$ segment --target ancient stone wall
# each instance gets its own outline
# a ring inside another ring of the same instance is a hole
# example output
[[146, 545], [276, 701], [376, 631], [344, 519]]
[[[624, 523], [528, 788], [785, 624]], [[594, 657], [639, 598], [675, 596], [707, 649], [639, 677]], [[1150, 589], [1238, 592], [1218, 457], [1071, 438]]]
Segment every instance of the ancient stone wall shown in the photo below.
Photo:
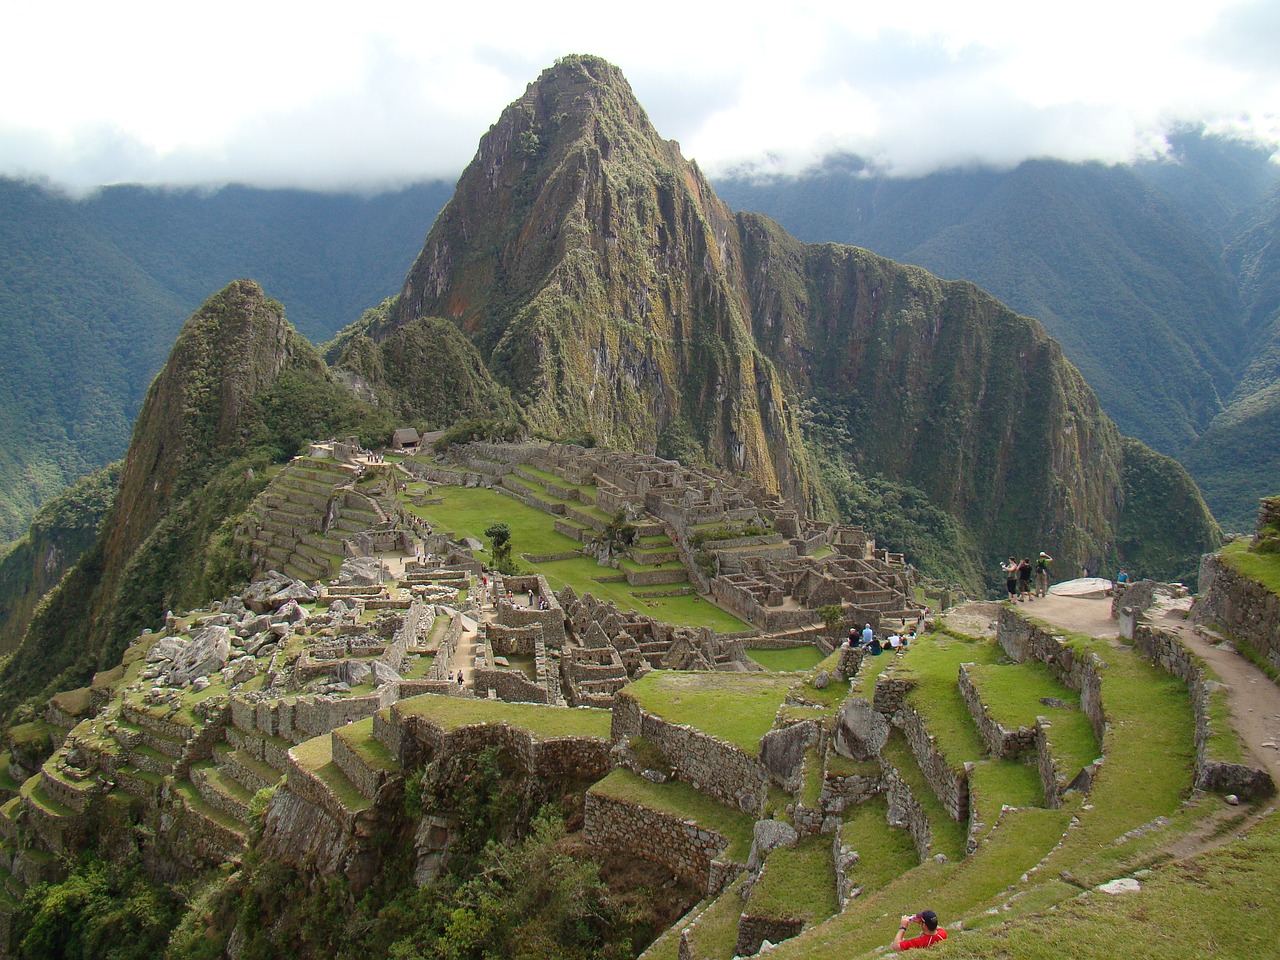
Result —
[[1237, 572], [1217, 555], [1210, 554], [1202, 557], [1199, 581], [1201, 593], [1192, 611], [1196, 622], [1210, 625], [1226, 634], [1235, 642], [1246, 646], [1274, 667], [1280, 670], [1280, 597], [1263, 585]]
[[763, 807], [770, 781], [769, 772], [760, 760], [747, 754], [740, 748], [691, 727], [675, 724], [645, 713], [632, 697], [623, 692], [616, 697], [612, 721], [612, 739], [616, 741], [631, 737], [641, 736], [657, 746], [682, 781], [726, 804], [753, 815], [758, 814]]
[[744, 865], [723, 859], [720, 854], [728, 847], [728, 839], [715, 831], [703, 828], [679, 815], [660, 812], [614, 798], [599, 795], [589, 791], [586, 796], [584, 836], [587, 843], [606, 850], [626, 850], [641, 858], [661, 864], [711, 897], [715, 896], [744, 869]]
[[969, 816], [969, 794], [968, 773], [965, 765], [956, 766], [950, 763], [938, 747], [934, 736], [929, 734], [923, 718], [909, 703], [903, 703], [892, 719], [894, 724], [900, 728], [927, 782], [951, 818], [959, 822], [965, 822]]
[[984, 742], [995, 758], [1014, 758], [1035, 748], [1037, 733], [1035, 728], [1020, 727], [1010, 730], [991, 717], [988, 705], [983, 702], [969, 675], [966, 663], [959, 666], [958, 689], [972, 717]]
[[[1220, 684], [1209, 679], [1204, 666], [1198, 657], [1182, 643], [1176, 634], [1154, 627], [1140, 619], [1134, 624], [1130, 636], [1137, 650], [1170, 675], [1179, 678], [1188, 688], [1195, 716], [1195, 785], [1199, 789], [1222, 793], [1233, 793], [1250, 800], [1275, 794], [1275, 785], [1266, 771], [1244, 764], [1224, 761], [1212, 755], [1213, 733], [1211, 711], [1211, 697]], [[1225, 736], [1234, 736], [1233, 731], [1219, 731]]]
[[1019, 663], [1034, 659], [1046, 664], [1060, 684], [1080, 692], [1082, 708], [1088, 717], [1098, 742], [1102, 743], [1105, 726], [1105, 716], [1101, 696], [1101, 681], [1096, 663], [1097, 657], [1091, 653], [1082, 656], [1070, 647], [1065, 639], [1031, 623], [1010, 607], [1000, 606], [997, 632], [997, 640], [1010, 658]]

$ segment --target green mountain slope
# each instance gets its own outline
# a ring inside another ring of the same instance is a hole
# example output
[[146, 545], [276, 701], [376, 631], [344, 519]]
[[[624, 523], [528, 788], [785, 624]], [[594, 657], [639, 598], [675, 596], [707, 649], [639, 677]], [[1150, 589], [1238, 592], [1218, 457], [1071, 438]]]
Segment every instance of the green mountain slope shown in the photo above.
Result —
[[1204, 429], [1229, 396], [1244, 347], [1233, 280], [1214, 249], [1188, 217], [1127, 168], [1048, 161], [1028, 162], [1011, 171], [949, 171], [914, 180], [893, 180], [867, 175], [856, 160], [836, 158], [804, 177], [756, 180], [746, 177], [717, 181], [717, 189], [736, 208], [767, 212], [802, 239], [856, 243], [903, 262], [918, 263], [937, 275], [972, 280], [1021, 313], [1039, 318], [1083, 373], [1121, 429], [1166, 452], [1176, 453]]
[[0, 333], [7, 348], [0, 355], [0, 544], [19, 538], [38, 506], [89, 471], [123, 454], [142, 398], [183, 321], [209, 294], [237, 277], [255, 276], [281, 293], [310, 337], [321, 341], [397, 288], [429, 224], [450, 190], [438, 181], [369, 197], [227, 187], [216, 192], [112, 187], [79, 201], [30, 184], [0, 178]]

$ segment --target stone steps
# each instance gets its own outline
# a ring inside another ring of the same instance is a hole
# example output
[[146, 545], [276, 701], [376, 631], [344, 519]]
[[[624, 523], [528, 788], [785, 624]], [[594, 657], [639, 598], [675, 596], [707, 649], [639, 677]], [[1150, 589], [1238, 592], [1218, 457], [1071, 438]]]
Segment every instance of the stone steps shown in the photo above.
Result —
[[164, 722], [151, 718], [147, 714], [131, 709], [127, 703], [122, 709], [121, 716], [112, 732], [115, 739], [131, 754], [140, 746], [145, 746], [174, 760], [180, 757], [185, 745], [185, 738], [179, 740]]
[[51, 759], [42, 766], [39, 775], [45, 793], [52, 799], [77, 814], [83, 814], [90, 802], [99, 792], [96, 776], [92, 776], [83, 781], [76, 781], [66, 778], [53, 764], [55, 760]]
[[293, 744], [282, 738], [255, 732], [244, 731], [235, 727], [227, 727], [227, 739], [233, 748], [275, 770], [279, 777], [284, 777], [289, 768], [288, 753]]
[[214, 761], [225, 774], [240, 783], [245, 789], [255, 793], [259, 790], [275, 786], [283, 777], [283, 773], [266, 762], [255, 757], [243, 750], [234, 749], [227, 745], [227, 749], [214, 751]]
[[374, 722], [372, 716], [332, 731], [332, 758], [347, 778], [365, 798], [371, 801], [375, 799], [378, 791], [386, 780], [400, 773], [400, 765], [387, 747], [373, 735]]
[[287, 774], [287, 782], [290, 789], [302, 797], [322, 807], [340, 823], [345, 823], [371, 806], [371, 801], [357, 788], [333, 759], [333, 739], [331, 734], [325, 734], [293, 747], [289, 752], [289, 768]]
[[202, 799], [212, 807], [242, 824], [247, 824], [253, 793], [235, 779], [225, 773], [211, 761], [204, 761], [192, 766], [189, 775]]

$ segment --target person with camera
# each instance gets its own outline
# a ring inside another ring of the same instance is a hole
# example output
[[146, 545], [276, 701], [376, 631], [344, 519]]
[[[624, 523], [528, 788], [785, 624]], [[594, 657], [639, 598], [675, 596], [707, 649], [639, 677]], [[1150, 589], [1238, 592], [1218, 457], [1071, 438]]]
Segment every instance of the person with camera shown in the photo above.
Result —
[[[938, 926], [938, 916], [933, 910], [925, 910], [913, 916], [902, 916], [899, 929], [892, 944], [893, 948], [902, 951], [917, 948], [927, 948], [937, 942], [947, 939], [947, 932]], [[911, 923], [920, 924], [922, 934], [909, 939], [903, 939]]]

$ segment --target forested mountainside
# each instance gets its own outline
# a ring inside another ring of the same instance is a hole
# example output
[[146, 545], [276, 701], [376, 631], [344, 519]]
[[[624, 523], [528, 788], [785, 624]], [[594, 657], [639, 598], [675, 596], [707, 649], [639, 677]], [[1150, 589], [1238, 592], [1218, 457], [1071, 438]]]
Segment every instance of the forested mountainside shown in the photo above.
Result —
[[[1217, 515], [1246, 530], [1268, 486], [1209, 465], [1230, 462], [1230, 441], [1215, 442], [1210, 424], [1237, 400], [1256, 356], [1265, 351], [1266, 336], [1251, 305], [1271, 268], [1263, 262], [1251, 274], [1237, 251], [1266, 236], [1267, 195], [1280, 178], [1265, 149], [1185, 130], [1171, 137], [1171, 156], [1126, 167], [1031, 160], [1010, 171], [954, 170], [914, 179], [883, 178], [856, 157], [833, 157], [802, 176], [760, 176], [747, 172], [717, 180], [717, 191], [737, 209], [767, 212], [802, 240], [856, 243], [903, 262], [918, 263], [938, 275], [973, 280], [1018, 311], [1041, 320], [1082, 372], [1120, 428], [1168, 454], [1183, 455]], [[1254, 435], [1255, 455], [1280, 456], [1280, 434]], [[1206, 456], [1198, 439], [1208, 432], [1213, 455]]]
[[[592, 58], [566, 58], [532, 85], [491, 129], [431, 232], [396, 301], [339, 336], [328, 354], [340, 370], [364, 371], [372, 350], [385, 351], [422, 317], [445, 317], [468, 335], [496, 383], [506, 388], [529, 427], [550, 435], [590, 436], [612, 446], [707, 459], [724, 468], [744, 471], [816, 512], [830, 511], [842, 491], [873, 477], [899, 484], [959, 525], [948, 533], [951, 565], [969, 582], [981, 581], [1008, 543], [1048, 542], [1073, 563], [1113, 559], [1126, 498], [1121, 438], [1076, 370], [1037, 322], [1021, 317], [967, 282], [948, 282], [852, 247], [801, 244], [764, 217], [733, 214], [674, 143], [660, 140], [617, 68]], [[1188, 543], [1213, 543], [1213, 523], [1206, 517], [1187, 528]]]
[[81, 476], [123, 454], [142, 399], [183, 322], [209, 294], [237, 277], [255, 276], [286, 300], [305, 335], [318, 342], [397, 289], [432, 219], [449, 194], [450, 185], [434, 182], [368, 197], [229, 187], [215, 192], [112, 187], [78, 200], [37, 185], [0, 178], [0, 329], [6, 348], [0, 358], [0, 546], [21, 536], [37, 508]]
[[1048, 548], [1066, 569], [1126, 562], [1160, 577], [1192, 576], [1200, 553], [1217, 545], [1219, 533], [1187, 475], [1174, 461], [1121, 437], [1079, 374], [1041, 327], [968, 283], [948, 282], [850, 246], [802, 244], [765, 217], [732, 214], [673, 143], [659, 140], [618, 69], [598, 59], [574, 57], [547, 71], [489, 132], [396, 298], [370, 310], [328, 348], [332, 366], [285, 320], [283, 307], [250, 280], [231, 283], [192, 315], [142, 405], [114, 501], [95, 541], [40, 606], [3, 675], [0, 707], [37, 690], [73, 686], [116, 659], [125, 640], [165, 613], [217, 595], [246, 573], [229, 540], [239, 514], [265, 483], [269, 467], [313, 439], [354, 432], [381, 444], [396, 423], [534, 432], [708, 462], [752, 476], [815, 514], [893, 525], [885, 539], [929, 571], [981, 588], [1010, 549]]

